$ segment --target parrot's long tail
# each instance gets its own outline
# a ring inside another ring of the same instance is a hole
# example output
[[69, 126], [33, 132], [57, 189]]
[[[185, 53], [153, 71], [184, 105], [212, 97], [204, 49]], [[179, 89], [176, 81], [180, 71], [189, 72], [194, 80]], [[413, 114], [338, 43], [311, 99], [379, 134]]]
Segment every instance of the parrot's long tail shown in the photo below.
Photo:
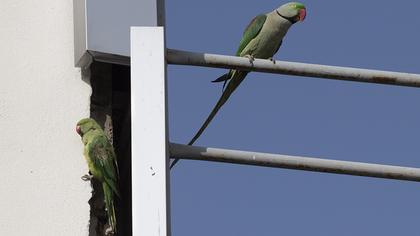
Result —
[[107, 213], [108, 219], [108, 223], [110, 226], [113, 232], [115, 233], [117, 228], [116, 225], [116, 218], [114, 202], [114, 192], [110, 186], [105, 182], [104, 181], [102, 185], [103, 187], [104, 197], [105, 205]]
[[[189, 145], [193, 145], [195, 142], [201, 135], [215, 116], [220, 109], [225, 103], [234, 91], [244, 79], [249, 72], [245, 71], [237, 71], [233, 73], [233, 77], [227, 85], [225, 90], [223, 91], [222, 95], [205, 121], [195, 135], [188, 144]], [[170, 166], [170, 170], [179, 160], [179, 159], [175, 159]], [[220, 81], [215, 81], [218, 82]]]

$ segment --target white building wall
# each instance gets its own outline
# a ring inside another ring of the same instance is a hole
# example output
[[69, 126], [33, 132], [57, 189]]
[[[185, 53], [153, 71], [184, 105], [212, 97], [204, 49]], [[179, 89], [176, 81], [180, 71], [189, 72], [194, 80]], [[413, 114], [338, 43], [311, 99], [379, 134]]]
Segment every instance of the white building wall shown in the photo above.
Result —
[[73, 66], [73, 19], [72, 0], [54, 0], [32, 1], [0, 0], [0, 157], [0, 235], [72, 235], [87, 235], [88, 233], [90, 185], [79, 178], [88, 171], [83, 157], [80, 138], [75, 131], [75, 125], [78, 120], [89, 115], [89, 98], [91, 90], [89, 85], [81, 80], [81, 71]]

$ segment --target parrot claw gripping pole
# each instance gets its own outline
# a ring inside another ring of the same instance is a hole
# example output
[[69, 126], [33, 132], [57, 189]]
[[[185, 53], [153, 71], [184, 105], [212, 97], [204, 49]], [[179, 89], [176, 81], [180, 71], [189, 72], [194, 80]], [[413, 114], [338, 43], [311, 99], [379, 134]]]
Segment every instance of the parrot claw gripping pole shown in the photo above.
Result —
[[84, 175], [80, 178], [84, 181], [92, 181], [90, 180], [94, 177], [92, 175], [87, 174], [85, 175]]
[[113, 230], [111, 226], [109, 226], [105, 231], [105, 235], [114, 235], [115, 232]]
[[255, 60], [254, 56], [250, 55], [245, 55], [244, 57], [248, 58], [250, 63], [253, 65], [254, 60]]

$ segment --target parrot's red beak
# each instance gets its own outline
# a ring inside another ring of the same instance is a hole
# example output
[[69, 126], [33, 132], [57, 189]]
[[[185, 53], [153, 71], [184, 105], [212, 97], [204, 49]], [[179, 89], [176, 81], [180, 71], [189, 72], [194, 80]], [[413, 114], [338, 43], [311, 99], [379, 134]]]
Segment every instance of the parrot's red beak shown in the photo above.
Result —
[[306, 9], [300, 9], [299, 12], [299, 21], [304, 21], [304, 20], [306, 16]]
[[76, 127], [76, 131], [80, 136], [81, 134], [81, 129], [79, 125], [77, 125]]

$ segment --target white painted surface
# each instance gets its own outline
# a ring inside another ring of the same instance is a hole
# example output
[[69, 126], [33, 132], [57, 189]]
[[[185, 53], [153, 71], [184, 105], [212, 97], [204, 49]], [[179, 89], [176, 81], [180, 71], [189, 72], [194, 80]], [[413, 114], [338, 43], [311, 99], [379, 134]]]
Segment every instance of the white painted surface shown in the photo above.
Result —
[[167, 123], [167, 100], [165, 50], [164, 31], [163, 27], [131, 27], [131, 77], [132, 133], [132, 181], [133, 225], [133, 236], [170, 236], [169, 191], [169, 171]]
[[81, 74], [79, 69], [74, 68], [73, 53], [73, 37], [72, 0], [17, 1], [13, 0], [0, 0], [0, 65], [1, 70], [0, 85], [0, 214], [0, 235], [61, 235], [88, 235], [90, 184], [81, 181], [80, 176], [87, 173], [87, 167], [82, 155], [82, 145], [80, 139], [74, 130], [76, 122], [89, 114], [89, 104], [90, 86], [81, 80]]

